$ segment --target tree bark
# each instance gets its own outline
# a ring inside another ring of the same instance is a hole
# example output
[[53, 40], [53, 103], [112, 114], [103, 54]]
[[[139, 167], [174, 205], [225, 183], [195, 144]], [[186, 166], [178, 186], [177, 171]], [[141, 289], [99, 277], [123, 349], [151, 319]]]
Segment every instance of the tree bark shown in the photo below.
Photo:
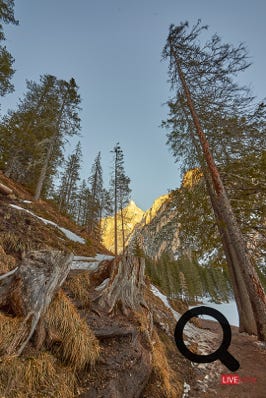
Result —
[[72, 255], [58, 251], [40, 250], [42, 251], [33, 251], [24, 256], [20, 265], [16, 271], [12, 273], [8, 273], [7, 277], [0, 280], [0, 307], [8, 305], [15, 315], [25, 317], [16, 335], [8, 349], [7, 354], [16, 354], [20, 355], [33, 335], [38, 325], [40, 326], [36, 338], [37, 345], [41, 346], [45, 336], [43, 332], [42, 326], [39, 322], [50, 304], [55, 294], [66, 278], [69, 272], [73, 257]]
[[139, 258], [134, 256], [127, 255], [113, 259], [111, 275], [108, 284], [95, 300], [102, 310], [107, 310], [109, 314], [119, 308], [126, 316], [131, 310], [136, 311], [140, 309], [141, 307], [148, 308], [145, 302], [143, 294], [145, 285], [144, 278], [145, 262], [144, 258]]
[[[220, 208], [217, 202], [216, 197], [209, 172], [208, 171], [206, 165], [203, 161], [199, 145], [196, 140], [191, 127], [190, 131], [190, 135], [198, 155], [205, 181], [206, 186], [211, 202], [216, 219], [218, 228], [221, 238], [227, 262], [229, 272], [231, 279], [234, 295], [238, 311], [239, 319], [239, 331], [248, 333], [249, 334], [257, 334], [257, 328], [253, 312], [251, 303], [243, 276], [240, 270], [239, 260], [236, 255], [234, 247], [231, 243], [230, 237], [226, 228], [226, 225], [220, 213]], [[184, 109], [185, 115], [187, 111]], [[188, 116], [187, 118], [189, 123]]]
[[196, 130], [202, 149], [205, 161], [206, 161], [211, 176], [216, 198], [217, 204], [220, 210], [220, 214], [226, 226], [230, 243], [234, 248], [234, 252], [239, 262], [233, 266], [236, 267], [236, 271], [242, 274], [250, 299], [257, 328], [257, 334], [259, 339], [265, 341], [266, 339], [266, 296], [257, 274], [247, 252], [243, 237], [235, 218], [218, 170], [215, 163], [206, 137], [202, 130], [200, 122], [192, 100], [191, 95], [177, 57], [175, 53], [174, 55], [176, 60], [177, 70], [186, 98], [187, 102]]
[[221, 237], [231, 279], [235, 298], [239, 316], [239, 332], [245, 332], [249, 334], [257, 334], [257, 328], [251, 303], [245, 282], [242, 274], [240, 271], [241, 267], [239, 263], [239, 260], [235, 252], [235, 248], [231, 243], [230, 236], [223, 221], [218, 203], [216, 202], [215, 197], [209, 181], [207, 186], [216, 218], [218, 227]]

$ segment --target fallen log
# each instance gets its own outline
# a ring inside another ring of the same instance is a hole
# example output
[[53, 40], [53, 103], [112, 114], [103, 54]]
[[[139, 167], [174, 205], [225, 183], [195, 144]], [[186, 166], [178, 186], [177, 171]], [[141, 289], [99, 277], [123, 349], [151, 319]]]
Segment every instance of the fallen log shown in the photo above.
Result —
[[23, 256], [21, 263], [14, 273], [10, 273], [0, 281], [0, 307], [8, 305], [11, 311], [17, 316], [25, 318], [16, 334], [6, 353], [20, 355], [36, 330], [37, 332], [36, 340], [40, 346], [45, 337], [45, 333], [42, 327], [42, 322], [39, 322], [50, 304], [55, 294], [63, 283], [69, 273], [73, 257], [71, 254], [58, 251], [41, 250], [39, 251], [32, 251]]

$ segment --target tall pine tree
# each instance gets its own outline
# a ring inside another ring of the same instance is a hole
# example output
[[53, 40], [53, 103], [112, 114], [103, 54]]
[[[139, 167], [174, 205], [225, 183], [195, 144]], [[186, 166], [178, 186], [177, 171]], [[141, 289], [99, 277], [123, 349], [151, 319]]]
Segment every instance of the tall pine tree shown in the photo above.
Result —
[[[232, 278], [240, 320], [244, 330], [251, 332], [250, 325], [255, 321], [258, 336], [261, 340], [266, 340], [266, 296], [249, 256], [244, 240], [229, 200], [214, 158], [214, 153], [210, 149], [210, 142], [203, 130], [205, 120], [222, 119], [222, 115], [226, 114], [226, 120], [230, 120], [230, 116], [234, 117], [236, 113], [241, 116], [251, 102], [249, 94], [245, 88], [238, 87], [233, 78], [236, 73], [248, 67], [247, 57], [245, 48], [241, 45], [237, 48], [221, 42], [220, 38], [216, 35], [208, 42], [203, 45], [198, 44], [198, 36], [204, 28], [199, 23], [187, 32], [188, 23], [176, 27], [171, 26], [166, 45], [162, 55], [170, 60], [169, 73], [172, 85], [177, 91], [182, 127], [178, 126], [182, 132], [183, 136], [190, 137], [192, 146], [202, 168], [206, 184], [219, 229]], [[182, 146], [183, 152], [187, 151], [183, 141]], [[249, 144], [249, 137], [244, 143]], [[233, 141], [231, 136], [228, 145]], [[206, 128], [207, 134], [210, 129]], [[246, 322], [249, 317], [250, 321]]]
[[[120, 232], [122, 236], [123, 251], [124, 253], [126, 240], [125, 233], [125, 212], [123, 211], [124, 207], [128, 204], [130, 197], [131, 190], [129, 186], [130, 182], [130, 178], [125, 174], [124, 163], [124, 155], [119, 143], [117, 143], [111, 152], [113, 153], [113, 161], [111, 183], [111, 189], [114, 200], [114, 239], [115, 255], [119, 254], [118, 253], [118, 233]], [[120, 219], [121, 231], [119, 231], [118, 224], [119, 217]]]
[[17, 25], [18, 23], [14, 16], [14, 0], [1, 0], [0, 5], [0, 95], [3, 96], [8, 93], [12, 92], [14, 88], [11, 82], [11, 78], [14, 73], [13, 64], [14, 60], [11, 55], [3, 44], [5, 37], [2, 22], [9, 25], [9, 23]]
[[59, 209], [73, 216], [74, 216], [75, 203], [77, 196], [78, 182], [80, 178], [79, 175], [81, 158], [82, 154], [80, 141], [78, 143], [73, 154], [68, 157], [61, 180], [58, 191], [58, 196], [57, 200], [59, 205]]

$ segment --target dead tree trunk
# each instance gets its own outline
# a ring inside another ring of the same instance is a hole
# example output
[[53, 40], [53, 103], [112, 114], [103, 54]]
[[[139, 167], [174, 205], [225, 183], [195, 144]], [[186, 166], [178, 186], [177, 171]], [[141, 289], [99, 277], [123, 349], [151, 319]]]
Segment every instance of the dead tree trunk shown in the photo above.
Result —
[[110, 313], [113, 312], [117, 307], [121, 310], [123, 314], [128, 315], [130, 310], [137, 311], [141, 306], [147, 308], [143, 295], [145, 283], [144, 278], [145, 262], [144, 258], [140, 258], [129, 255], [126, 256], [118, 257], [112, 261], [112, 267], [111, 276], [106, 287], [101, 292], [95, 301], [96, 301], [101, 309], [106, 310]]
[[[15, 272], [6, 274], [6, 279], [3, 275], [0, 281], [0, 307], [8, 306], [15, 315], [25, 317], [14, 339], [7, 350], [7, 354], [15, 354], [20, 355], [36, 330], [40, 320], [50, 304], [55, 294], [66, 278], [69, 272], [73, 257], [72, 255], [58, 251], [53, 251], [43, 250], [41, 251], [33, 251], [24, 256], [20, 265]], [[42, 331], [38, 330], [39, 337], [37, 336], [38, 345], [41, 345], [41, 340], [45, 339], [45, 332], [43, 338], [39, 338]]]

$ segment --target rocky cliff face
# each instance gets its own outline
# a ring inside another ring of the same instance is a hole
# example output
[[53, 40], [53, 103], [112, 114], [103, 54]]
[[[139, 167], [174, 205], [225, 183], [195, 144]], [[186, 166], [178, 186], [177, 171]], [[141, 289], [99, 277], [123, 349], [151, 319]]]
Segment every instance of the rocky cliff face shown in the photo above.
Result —
[[[171, 195], [167, 194], [161, 196], [155, 200], [150, 209], [145, 212], [138, 207], [134, 201], [130, 201], [129, 205], [123, 209], [126, 243], [130, 251], [134, 251], [136, 245], [142, 249], [147, 256], [154, 258], [159, 258], [164, 251], [174, 255], [178, 248], [179, 244], [177, 218], [176, 220], [177, 211], [171, 200]], [[102, 239], [104, 246], [109, 250], [114, 252], [114, 217], [108, 217], [102, 220], [102, 228], [103, 232]], [[118, 213], [118, 251], [122, 252], [122, 230], [121, 215]]]
[[[146, 255], [157, 260], [164, 252], [175, 257], [178, 253], [180, 244], [179, 235], [180, 227], [178, 219], [179, 210], [176, 206], [176, 202], [173, 198], [173, 194], [166, 194], [156, 199], [150, 209], [145, 212], [142, 219], [135, 227], [128, 244], [129, 247], [132, 251], [136, 245], [143, 250]], [[182, 183], [182, 187], [191, 188], [198, 182], [202, 175], [198, 169], [193, 169], [185, 173]]]
[[[128, 241], [135, 227], [143, 218], [145, 212], [138, 207], [132, 199], [127, 206], [123, 210], [124, 225], [125, 235], [125, 241]], [[103, 218], [101, 223], [102, 231], [102, 241], [105, 247], [112, 252], [114, 252], [114, 216], [110, 217]], [[121, 215], [122, 214], [118, 213], [118, 252], [120, 253], [123, 247], [122, 230], [122, 226]]]
[[129, 249], [132, 250], [137, 246], [144, 251], [147, 256], [157, 259], [165, 252], [171, 255], [175, 255], [178, 250], [179, 244], [179, 230], [177, 218], [178, 211], [177, 210], [171, 199], [171, 195], [165, 195], [160, 197], [155, 201], [150, 209], [146, 211], [140, 223], [136, 225], [129, 242]]
[[[178, 210], [172, 194], [165, 194], [156, 199], [148, 210], [144, 212], [131, 200], [129, 204], [123, 211], [125, 222], [125, 228], [126, 244], [131, 252], [137, 247], [143, 250], [146, 255], [157, 260], [163, 253], [167, 253], [172, 256], [177, 255], [180, 243], [179, 238]], [[103, 238], [103, 244], [110, 251], [114, 252], [114, 217], [108, 217], [102, 220]], [[183, 176], [182, 187], [190, 188], [198, 182], [202, 175], [198, 169], [190, 170]], [[118, 246], [120, 253], [122, 249], [122, 234], [121, 217], [118, 213]]]

